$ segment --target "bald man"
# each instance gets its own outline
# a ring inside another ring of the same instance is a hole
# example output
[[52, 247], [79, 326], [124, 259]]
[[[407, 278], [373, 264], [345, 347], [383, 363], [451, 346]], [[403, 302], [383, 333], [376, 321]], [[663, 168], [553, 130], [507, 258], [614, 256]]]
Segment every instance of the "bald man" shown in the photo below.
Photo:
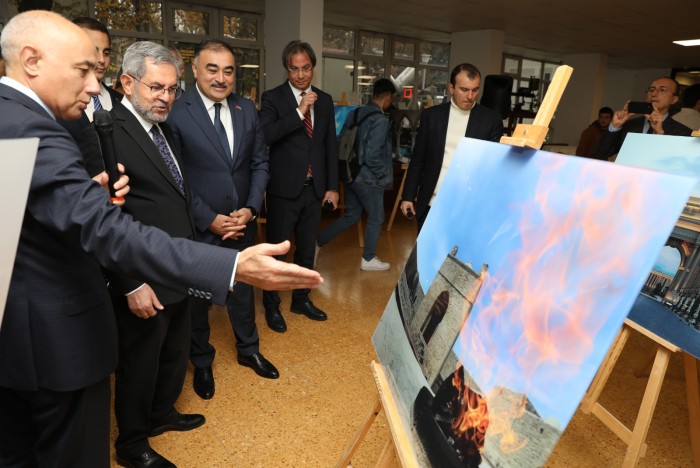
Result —
[[[242, 252], [169, 237], [163, 231], [138, 224], [110, 203], [104, 188], [90, 179], [84, 167], [81, 154], [71, 136], [55, 119], [77, 119], [99, 87], [94, 73], [97, 62], [95, 48], [84, 31], [55, 13], [37, 10], [15, 15], [3, 29], [0, 41], [8, 75], [0, 80], [0, 138], [40, 138], [39, 145], [0, 334], [0, 467], [56, 466], [65, 467], [109, 467], [109, 376], [117, 363], [117, 335], [114, 314], [99, 266], [223, 304], [237, 280], [265, 289], [287, 289], [318, 286], [322, 281], [318, 273], [272, 259], [271, 255], [284, 255], [290, 243], [256, 245]], [[151, 449], [136, 466], [173, 466]]]

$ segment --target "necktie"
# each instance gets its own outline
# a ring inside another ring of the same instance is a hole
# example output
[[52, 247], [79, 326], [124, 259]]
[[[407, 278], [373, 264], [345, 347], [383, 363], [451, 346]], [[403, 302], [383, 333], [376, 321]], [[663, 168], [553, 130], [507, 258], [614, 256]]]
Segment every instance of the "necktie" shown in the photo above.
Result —
[[220, 113], [222, 105], [221, 103], [214, 103], [215, 111], [214, 126], [219, 140], [222, 145], [226, 155], [230, 158], [232, 157], [231, 150], [225, 128], [220, 118]]
[[93, 95], [91, 96], [94, 104], [94, 109], [95, 111], [102, 110], [103, 108], [99, 99], [99, 96], [97, 95]]
[[184, 195], [184, 184], [183, 179], [170, 152], [165, 139], [161, 133], [157, 125], [153, 125], [151, 132], [153, 136], [153, 140], [157, 147], [157, 148], [177, 185], [182, 195]]
[[[304, 115], [304, 119], [305, 129], [309, 139], [311, 139], [313, 135], [313, 130], [311, 116], [310, 108], [309, 107]], [[302, 98], [306, 93], [307, 92], [302, 92], [301, 94]]]
[[[305, 130], [310, 140], [313, 136], [313, 130], [311, 116], [310, 108], [308, 108], [304, 115], [304, 120]], [[313, 177], [313, 172], [310, 163], [307, 170], [307, 178]], [[306, 95], [306, 92], [301, 92], [302, 97]]]

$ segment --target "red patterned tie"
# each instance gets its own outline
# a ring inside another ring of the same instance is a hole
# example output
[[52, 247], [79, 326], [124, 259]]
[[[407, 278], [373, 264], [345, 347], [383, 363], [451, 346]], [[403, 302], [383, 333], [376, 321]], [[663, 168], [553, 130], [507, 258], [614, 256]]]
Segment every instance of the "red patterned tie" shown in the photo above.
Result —
[[[304, 115], [304, 119], [305, 129], [309, 139], [312, 139], [313, 133], [312, 121], [311, 116], [310, 107], [309, 107]], [[307, 93], [302, 91], [301, 96], [303, 97]]]
[[[304, 114], [304, 120], [305, 130], [310, 140], [313, 136], [313, 130], [311, 117], [310, 106]], [[312, 177], [313, 173], [311, 165], [309, 165], [307, 171], [307, 178]], [[302, 97], [306, 95], [306, 92], [302, 92], [301, 95]]]

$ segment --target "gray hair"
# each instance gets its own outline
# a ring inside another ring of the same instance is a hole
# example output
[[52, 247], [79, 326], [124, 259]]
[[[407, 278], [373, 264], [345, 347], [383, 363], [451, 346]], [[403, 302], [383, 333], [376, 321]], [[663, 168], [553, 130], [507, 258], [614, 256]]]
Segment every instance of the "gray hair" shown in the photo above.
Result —
[[122, 66], [122, 72], [137, 79], [141, 79], [146, 73], [146, 60], [148, 59], [150, 63], [155, 65], [168, 64], [174, 66], [179, 79], [181, 60], [176, 59], [167, 47], [150, 41], [139, 41], [128, 47], [125, 51]]

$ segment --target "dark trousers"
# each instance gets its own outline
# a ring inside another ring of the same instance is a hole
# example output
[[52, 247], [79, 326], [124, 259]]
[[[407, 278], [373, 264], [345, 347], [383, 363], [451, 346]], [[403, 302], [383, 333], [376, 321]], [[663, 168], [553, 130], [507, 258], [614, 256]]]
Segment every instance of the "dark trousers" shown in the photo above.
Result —
[[[255, 321], [254, 287], [239, 281], [234, 285], [233, 292], [228, 294], [226, 304], [230, 321], [235, 336], [238, 355], [243, 356], [248, 356], [259, 352], [259, 336]], [[215, 356], [215, 348], [210, 344], [209, 301], [201, 299], [192, 299], [192, 326], [190, 360], [195, 367], [206, 367], [211, 366]], [[221, 246], [241, 251], [255, 243], [257, 225], [256, 221], [250, 221], [246, 227], [244, 236], [238, 239], [224, 241]]]
[[119, 362], [115, 375], [115, 414], [119, 432], [115, 446], [120, 455], [137, 455], [148, 449], [148, 434], [152, 425], [160, 423], [174, 411], [174, 405], [181, 393], [186, 373], [190, 342], [191, 313], [189, 296], [179, 302], [167, 305], [153, 317], [146, 319], [137, 318], [128, 308], [125, 297], [113, 298], [119, 334]]
[[60, 392], [42, 389], [35, 391], [20, 391], [0, 387], [0, 466], [4, 468], [49, 467], [110, 467], [109, 441], [110, 425], [110, 394], [109, 377], [102, 380], [86, 388], [67, 392]]
[[[267, 243], [277, 243], [291, 239], [293, 234], [295, 239], [294, 254], [294, 263], [303, 267], [313, 268], [317, 232], [321, 217], [321, 200], [317, 197], [313, 185], [306, 185], [299, 197], [292, 199], [272, 196], [268, 194], [266, 199], [268, 212], [266, 226], [267, 236]], [[270, 307], [275, 308], [279, 306], [280, 300], [278, 291], [263, 291], [263, 303], [266, 308]], [[307, 301], [310, 289], [295, 289], [292, 294], [292, 301]]]

